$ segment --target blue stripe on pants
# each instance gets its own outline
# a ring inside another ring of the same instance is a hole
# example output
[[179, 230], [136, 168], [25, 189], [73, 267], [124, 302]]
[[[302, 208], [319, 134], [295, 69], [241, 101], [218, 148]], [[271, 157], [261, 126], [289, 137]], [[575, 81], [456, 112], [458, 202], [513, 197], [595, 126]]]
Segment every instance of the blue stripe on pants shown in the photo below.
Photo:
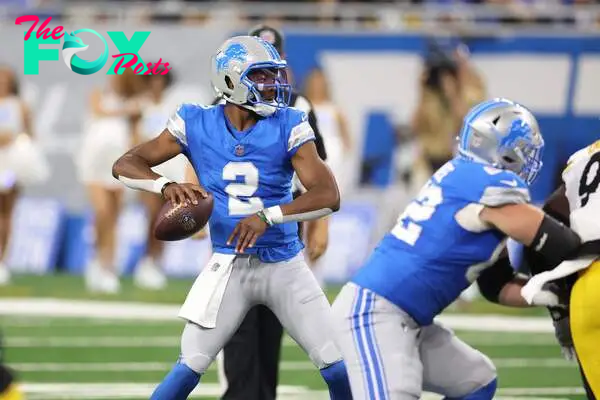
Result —
[[355, 303], [352, 320], [353, 335], [362, 363], [365, 369], [365, 387], [367, 398], [375, 400], [383, 400], [387, 399], [387, 395], [386, 386], [384, 380], [381, 360], [377, 350], [372, 329], [372, 313], [375, 302], [374, 295], [365, 289], [358, 289], [358, 296]]
[[352, 330], [356, 346], [358, 350], [361, 362], [365, 367], [364, 378], [364, 382], [367, 398], [370, 399], [373, 392], [372, 381], [370, 374], [371, 372], [366, 364], [367, 357], [366, 356], [366, 352], [361, 340], [360, 336], [361, 310], [363, 306], [363, 301], [367, 299], [363, 294], [363, 290], [359, 288], [352, 315]]
[[373, 365], [375, 369], [375, 378], [381, 400], [387, 400], [387, 386], [385, 382], [385, 374], [381, 357], [379, 353], [373, 327], [373, 315], [372, 311], [374, 310], [375, 302], [375, 295], [371, 292], [367, 292], [368, 299], [370, 303], [369, 312], [366, 317], [367, 318], [367, 322], [364, 327], [366, 333], [368, 348], [369, 351], [373, 360]]

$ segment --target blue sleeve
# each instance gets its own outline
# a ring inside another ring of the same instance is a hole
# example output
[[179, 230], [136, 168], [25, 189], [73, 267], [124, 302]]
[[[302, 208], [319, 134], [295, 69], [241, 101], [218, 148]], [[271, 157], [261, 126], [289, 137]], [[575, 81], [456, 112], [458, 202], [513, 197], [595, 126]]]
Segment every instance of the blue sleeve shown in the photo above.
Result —
[[523, 257], [524, 245], [511, 238], [509, 238], [507, 242], [507, 247], [510, 263], [514, 270], [520, 270], [523, 263]]
[[315, 136], [314, 131], [309, 123], [307, 114], [299, 110], [289, 108], [287, 111], [287, 120], [285, 136], [287, 151], [290, 158], [296, 153], [301, 146], [309, 141], [315, 141]]
[[166, 129], [174, 136], [181, 147], [183, 153], [187, 156], [189, 154], [186, 125], [186, 119], [189, 113], [190, 108], [193, 105], [187, 104], [182, 104], [177, 107], [175, 112], [170, 116], [168, 120]]

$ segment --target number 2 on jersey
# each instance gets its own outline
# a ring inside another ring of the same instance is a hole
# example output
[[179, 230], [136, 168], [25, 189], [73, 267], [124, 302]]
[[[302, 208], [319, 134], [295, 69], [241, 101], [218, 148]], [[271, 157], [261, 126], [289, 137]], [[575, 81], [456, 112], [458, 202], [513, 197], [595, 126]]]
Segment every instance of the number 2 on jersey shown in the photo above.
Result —
[[429, 183], [421, 192], [417, 198], [408, 205], [403, 214], [400, 215], [394, 228], [391, 233], [399, 239], [413, 246], [420, 236], [423, 228], [419, 223], [430, 219], [435, 211], [436, 207], [443, 201], [442, 190], [439, 186]]
[[[258, 189], [259, 177], [259, 171], [253, 163], [249, 162], [230, 162], [225, 165], [222, 174], [222, 179], [226, 181], [236, 181], [238, 176], [242, 176], [242, 182], [236, 182], [228, 184], [224, 190], [229, 196], [228, 207], [229, 215], [233, 216], [248, 215], [254, 214], [264, 208], [262, 200], [257, 197], [252, 197]], [[240, 199], [240, 197], [245, 197], [245, 199]]]

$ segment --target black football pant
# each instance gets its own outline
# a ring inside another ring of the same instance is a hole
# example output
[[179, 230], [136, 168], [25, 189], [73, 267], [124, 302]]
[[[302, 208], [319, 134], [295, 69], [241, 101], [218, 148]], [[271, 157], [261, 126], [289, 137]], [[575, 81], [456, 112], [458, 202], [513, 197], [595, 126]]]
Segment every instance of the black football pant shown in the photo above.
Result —
[[275, 400], [278, 381], [278, 371], [282, 338], [283, 334], [283, 328], [276, 316], [265, 306], [259, 305], [251, 308], [238, 330], [224, 348], [223, 353], [223, 363], [225, 375], [227, 379], [227, 389], [221, 400]]
[[[227, 389], [221, 399], [226, 400], [276, 400], [280, 356], [283, 333], [283, 327], [272, 311], [265, 306], [259, 305], [251, 308], [237, 331], [223, 349], [223, 357], [224, 371], [227, 382]], [[299, 223], [299, 235], [302, 239], [302, 224]], [[297, 191], [293, 195], [294, 199], [301, 194]]]

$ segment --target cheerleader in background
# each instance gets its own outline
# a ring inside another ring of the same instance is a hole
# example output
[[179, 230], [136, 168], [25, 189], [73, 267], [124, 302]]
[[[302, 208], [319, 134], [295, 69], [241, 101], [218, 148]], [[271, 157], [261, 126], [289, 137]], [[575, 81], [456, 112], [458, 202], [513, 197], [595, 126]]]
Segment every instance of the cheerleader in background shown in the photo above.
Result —
[[[347, 187], [345, 170], [349, 167], [344, 162], [348, 159], [348, 155], [352, 150], [352, 145], [345, 118], [331, 99], [326, 77], [321, 69], [316, 68], [310, 72], [306, 79], [304, 93], [312, 105], [327, 154], [327, 163], [336, 179], [342, 197]], [[324, 265], [327, 261], [326, 252], [329, 236], [329, 223], [324, 217], [306, 225], [306, 238], [308, 250], [316, 248], [310, 241], [321, 245], [318, 258], [312, 258], [309, 250], [309, 261], [312, 266], [312, 271], [323, 288], [325, 288], [324, 274]]]
[[4, 262], [7, 252], [11, 231], [12, 213], [22, 186], [39, 183], [48, 178], [49, 173], [46, 161], [30, 138], [32, 127], [29, 111], [23, 100], [19, 96], [19, 89], [17, 80], [13, 71], [7, 67], [0, 67], [0, 286], [10, 283], [10, 274], [7, 266]]
[[322, 70], [317, 68], [311, 71], [306, 80], [304, 93], [313, 105], [313, 109], [316, 115], [319, 126], [327, 153], [327, 163], [331, 169], [338, 183], [338, 186], [342, 195], [346, 187], [345, 170], [347, 167], [344, 163], [352, 149], [352, 143], [345, 118], [338, 108], [333, 102], [331, 98], [327, 81], [325, 76]]
[[[142, 112], [141, 117], [136, 126], [136, 141], [141, 142], [152, 139], [160, 134], [166, 125], [167, 120], [177, 105], [176, 101], [168, 90], [173, 82], [173, 72], [163, 75], [158, 74], [142, 76], [146, 83], [146, 90], [142, 93], [140, 102]], [[166, 284], [166, 279], [160, 265], [163, 248], [163, 243], [155, 238], [153, 234], [153, 226], [157, 215], [164, 202], [159, 195], [147, 192], [140, 192], [140, 198], [146, 208], [149, 222], [146, 253], [138, 265], [134, 275], [134, 283], [143, 288], [155, 290], [164, 288]], [[184, 182], [186, 169], [188, 162], [184, 155], [180, 155], [160, 165], [153, 168], [155, 172], [176, 182]]]
[[107, 88], [94, 90], [90, 100], [90, 114], [86, 123], [82, 147], [78, 155], [78, 164], [81, 181], [85, 184], [94, 214], [95, 234], [95, 253], [86, 269], [85, 279], [88, 290], [103, 293], [117, 293], [121, 287], [115, 267], [115, 257], [117, 222], [122, 207], [123, 187], [112, 175], [112, 164], [132, 146], [133, 127], [140, 112], [135, 98], [137, 85], [137, 78], [129, 68], [121, 75], [109, 75]]

